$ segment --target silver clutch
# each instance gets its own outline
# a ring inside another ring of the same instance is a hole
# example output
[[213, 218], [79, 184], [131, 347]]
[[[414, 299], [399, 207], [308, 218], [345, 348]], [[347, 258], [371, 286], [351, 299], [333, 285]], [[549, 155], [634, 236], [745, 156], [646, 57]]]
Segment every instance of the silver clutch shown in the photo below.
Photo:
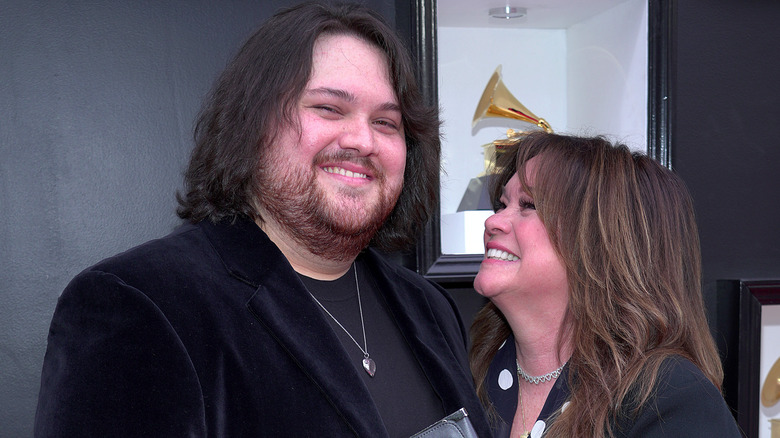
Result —
[[468, 414], [465, 408], [462, 408], [457, 411], [429, 426], [409, 438], [478, 438], [476, 433], [468, 417]]

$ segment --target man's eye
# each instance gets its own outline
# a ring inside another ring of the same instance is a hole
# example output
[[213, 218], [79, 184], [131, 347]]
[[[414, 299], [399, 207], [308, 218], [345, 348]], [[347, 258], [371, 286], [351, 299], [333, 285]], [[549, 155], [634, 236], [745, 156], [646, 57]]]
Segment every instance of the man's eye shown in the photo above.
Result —
[[390, 120], [384, 119], [379, 119], [381, 120], [376, 120], [372, 123], [377, 126], [384, 132], [391, 133], [393, 134], [399, 131], [399, 125], [394, 122]]
[[326, 105], [317, 105], [313, 107], [316, 109], [321, 110], [325, 112], [330, 112], [337, 113], [338, 111], [333, 107]]

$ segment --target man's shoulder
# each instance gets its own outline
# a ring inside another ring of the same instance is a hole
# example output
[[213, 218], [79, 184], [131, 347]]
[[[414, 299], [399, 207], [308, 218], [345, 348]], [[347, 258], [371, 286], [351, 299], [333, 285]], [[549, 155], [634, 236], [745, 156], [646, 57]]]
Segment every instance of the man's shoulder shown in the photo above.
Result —
[[213, 249], [209, 240], [199, 225], [183, 224], [165, 236], [147, 241], [125, 251], [100, 261], [80, 272], [69, 284], [67, 289], [80, 290], [98, 280], [137, 290], [154, 300], [162, 294], [168, 296], [202, 288], [199, 284], [220, 281], [226, 275], [218, 275], [214, 268], [222, 265], [219, 257]]
[[187, 307], [192, 315], [199, 315], [217, 307], [221, 303], [244, 303], [256, 288], [238, 279], [227, 269], [201, 224], [183, 224], [166, 236], [148, 241], [121, 253], [103, 260], [79, 273], [68, 284], [61, 296], [82, 300], [92, 297], [121, 296], [125, 299], [151, 303], [166, 315], [188, 313], [181, 310]]
[[426, 296], [439, 297], [443, 299], [450, 300], [450, 295], [440, 286], [432, 281], [427, 279], [420, 274], [396, 263], [392, 261], [375, 249], [370, 248], [365, 251], [365, 259], [367, 263], [372, 264], [384, 275], [397, 286], [405, 288], [418, 289], [423, 292]]
[[[172, 262], [181, 260], [184, 254], [193, 254], [206, 242], [202, 232], [197, 225], [187, 223], [181, 225], [165, 236], [147, 241], [101, 261], [86, 269], [85, 272], [94, 271], [101, 271], [111, 273], [119, 273], [129, 270], [136, 270], [140, 269], [153, 271], [162, 267], [169, 266]], [[190, 256], [188, 260], [198, 260]]]

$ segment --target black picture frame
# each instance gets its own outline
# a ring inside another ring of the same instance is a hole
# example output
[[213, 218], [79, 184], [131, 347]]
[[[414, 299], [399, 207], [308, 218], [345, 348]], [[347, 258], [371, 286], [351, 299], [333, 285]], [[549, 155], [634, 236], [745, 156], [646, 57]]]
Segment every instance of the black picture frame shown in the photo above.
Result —
[[776, 280], [744, 281], [740, 283], [738, 367], [737, 398], [737, 422], [747, 437], [759, 437], [760, 368], [761, 338], [761, 315], [763, 306], [780, 304], [780, 279]]
[[[674, 0], [648, 0], [648, 154], [667, 167], [672, 169], [672, 134], [673, 96], [672, 69], [674, 40], [673, 36], [675, 15]], [[442, 254], [441, 247], [440, 213], [437, 207], [418, 241], [417, 248], [417, 270], [425, 277], [444, 285], [470, 283], [478, 271], [483, 255], [463, 254]], [[411, 43], [413, 53], [419, 66], [419, 81], [426, 100], [432, 104], [438, 104], [437, 73], [436, 0], [411, 0]]]

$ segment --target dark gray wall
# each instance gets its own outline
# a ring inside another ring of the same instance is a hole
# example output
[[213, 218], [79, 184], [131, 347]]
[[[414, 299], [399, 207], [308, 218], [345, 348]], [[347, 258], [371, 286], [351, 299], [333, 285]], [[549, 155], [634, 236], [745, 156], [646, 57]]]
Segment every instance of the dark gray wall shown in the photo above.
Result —
[[[297, 3], [293, 0], [233, 1], [188, 0], [184, 1], [112, 1], [0, 0], [0, 436], [22, 437], [31, 435], [48, 326], [59, 294], [73, 275], [103, 258], [169, 232], [177, 223], [174, 193], [178, 189], [191, 146], [193, 119], [211, 83], [253, 28], [282, 5]], [[394, 22], [394, 1], [374, 1], [378, 10]]]
[[695, 200], [701, 236], [705, 284], [711, 286], [716, 279], [780, 278], [780, 137], [777, 129], [780, 118], [780, 45], [780, 2], [773, 0], [687, 0], [677, 2], [677, 43], [673, 162], [675, 169], [687, 183]]
[[780, 2], [773, 0], [686, 0], [677, 2], [676, 49], [673, 136], [673, 165], [689, 187], [695, 202], [701, 239], [705, 294], [711, 322], [724, 364], [724, 394], [733, 409], [744, 409], [738, 403], [739, 303], [739, 289], [715, 282], [720, 279], [779, 279], [780, 275], [780, 141], [777, 128], [780, 117], [780, 35]]

